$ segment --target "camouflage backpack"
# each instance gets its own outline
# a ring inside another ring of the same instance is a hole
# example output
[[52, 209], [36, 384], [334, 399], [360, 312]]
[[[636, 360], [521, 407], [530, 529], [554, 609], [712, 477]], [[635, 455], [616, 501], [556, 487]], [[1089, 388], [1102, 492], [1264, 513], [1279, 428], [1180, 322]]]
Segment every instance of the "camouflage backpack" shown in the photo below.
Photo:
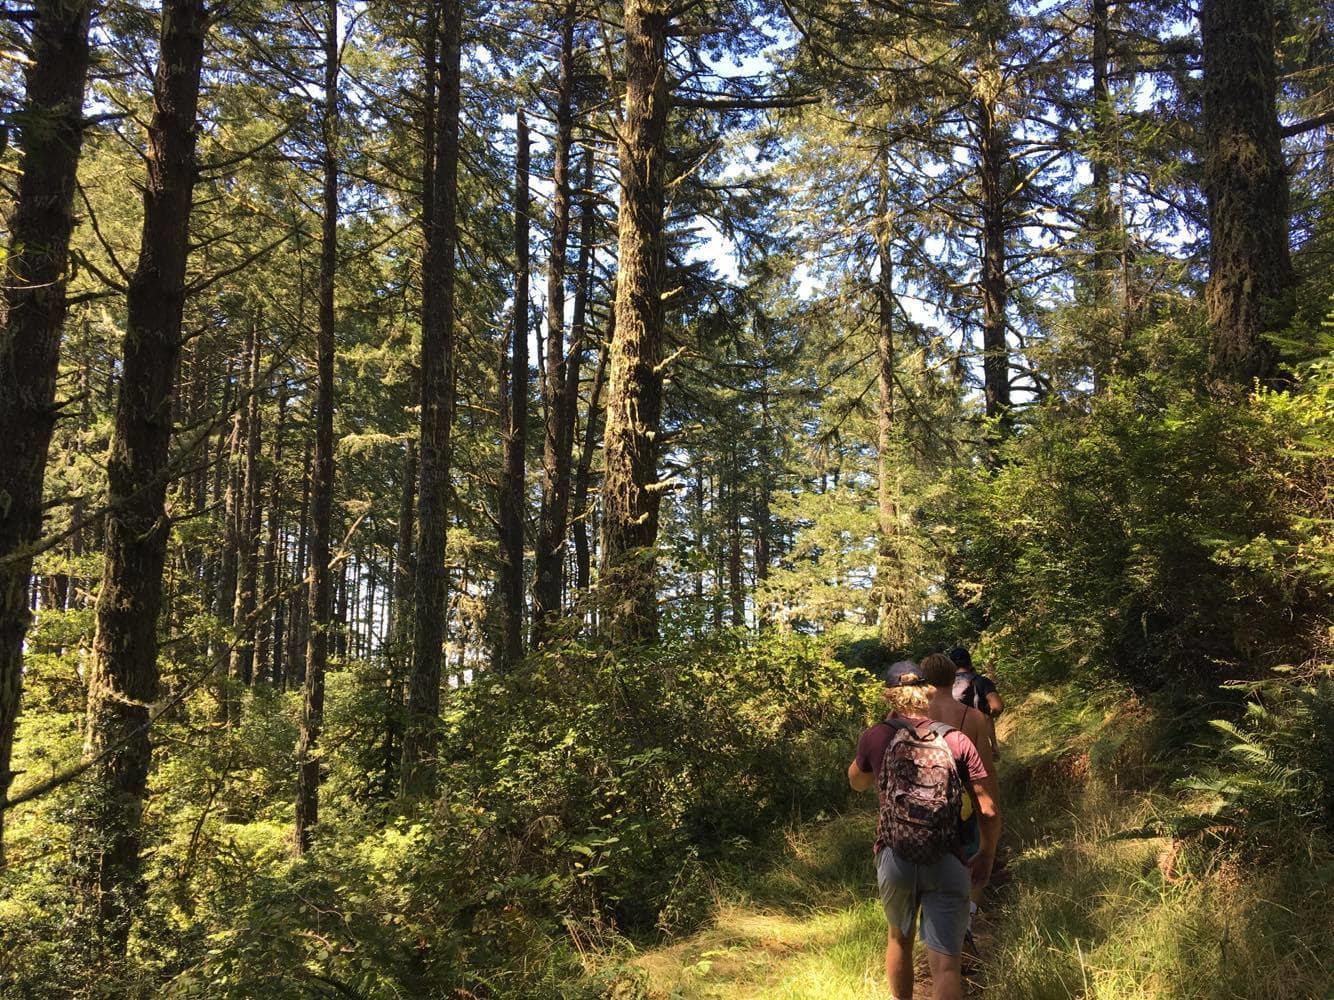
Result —
[[956, 853], [961, 849], [960, 822], [964, 790], [956, 762], [944, 736], [954, 728], [942, 723], [932, 723], [921, 732], [905, 719], [891, 718], [885, 721], [894, 731], [884, 753], [879, 782], [881, 840], [904, 860], [925, 865], [934, 862], [948, 853]]

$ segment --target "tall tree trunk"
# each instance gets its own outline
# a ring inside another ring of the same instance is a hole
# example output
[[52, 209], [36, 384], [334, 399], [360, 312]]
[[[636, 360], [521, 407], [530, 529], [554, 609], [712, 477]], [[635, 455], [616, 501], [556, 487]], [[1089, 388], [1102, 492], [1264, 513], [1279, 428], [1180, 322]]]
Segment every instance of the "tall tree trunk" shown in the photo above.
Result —
[[361, 658], [367, 659], [374, 654], [376, 606], [378, 584], [377, 573], [377, 562], [375, 556], [375, 548], [372, 546], [369, 552], [366, 567], [364, 634], [361, 643]]
[[659, 0], [624, 0], [626, 98], [624, 116], [619, 129], [620, 186], [618, 274], [616, 289], [616, 331], [610, 346], [610, 379], [604, 449], [602, 588], [608, 599], [612, 630], [620, 641], [652, 640], [657, 632], [655, 553], [661, 488], [657, 474], [663, 375], [660, 369], [664, 318], [663, 299], [666, 130], [670, 98], [665, 49], [671, 14]]
[[257, 319], [251, 326], [248, 348], [248, 394], [245, 406], [245, 442], [240, 472], [240, 500], [238, 514], [237, 584], [233, 610], [234, 640], [229, 663], [229, 677], [243, 685], [250, 686], [253, 680], [257, 566], [259, 530], [259, 455], [261, 443], [259, 380], [261, 360], [259, 325]]
[[900, 529], [897, 502], [898, 480], [894, 446], [895, 426], [894, 386], [896, 363], [894, 336], [893, 241], [888, 171], [889, 148], [881, 146], [877, 151], [878, 177], [878, 217], [874, 232], [879, 268], [876, 283], [877, 324], [878, 440], [878, 508], [879, 530], [877, 564], [878, 622], [882, 642], [893, 648], [901, 648], [908, 642], [904, 620]]
[[26, 597], [32, 562], [30, 548], [41, 535], [43, 480], [56, 413], [54, 406], [60, 347], [66, 312], [66, 284], [69, 244], [74, 222], [72, 202], [84, 128], [83, 101], [89, 58], [88, 40], [91, 0], [41, 0], [34, 4], [31, 59], [26, 66], [20, 137], [22, 156], [17, 199], [10, 221], [10, 242], [4, 264], [5, 325], [0, 334], [0, 495], [7, 499], [0, 511], [0, 867], [4, 860], [4, 805], [12, 780], [11, 757], [21, 695], [23, 646], [30, 620]]
[[454, 294], [457, 235], [457, 181], [460, 92], [461, 6], [458, 0], [439, 0], [433, 12], [440, 44], [429, 46], [428, 75], [435, 83], [428, 118], [433, 118], [425, 205], [426, 245], [423, 267], [420, 476], [414, 596], [414, 637], [408, 708], [403, 747], [402, 791], [407, 797], [429, 793], [435, 787], [435, 761], [448, 575], [445, 563], [451, 426], [453, 413]]
[[1089, 262], [1094, 336], [1093, 374], [1095, 392], [1104, 391], [1107, 374], [1116, 370], [1122, 348], [1118, 335], [1121, 326], [1116, 320], [1117, 307], [1114, 301], [1114, 277], [1117, 265], [1115, 253], [1119, 215], [1112, 196], [1111, 175], [1112, 152], [1109, 146], [1114, 137], [1115, 109], [1111, 94], [1110, 77], [1110, 0], [1091, 0], [1091, 46], [1093, 137], [1095, 145], [1090, 160], [1093, 196], [1092, 219], [1092, 251]]
[[734, 444], [728, 451], [727, 502], [726, 510], [728, 539], [727, 559], [728, 589], [732, 626], [736, 628], [745, 627], [745, 600], [743, 582], [743, 564], [740, 493], [738, 488], [740, 476], [739, 462], [736, 448]]
[[403, 730], [404, 682], [412, 635], [413, 543], [417, 474], [416, 443], [410, 440], [405, 448], [398, 520], [398, 537], [393, 578], [392, 613], [390, 623], [390, 652], [386, 659], [388, 668], [386, 714], [384, 726], [384, 796], [389, 797], [398, 786], [399, 758]]
[[[695, 472], [692, 491], [693, 509], [692, 525], [695, 553], [705, 553], [705, 469], [703, 457], [698, 455], [695, 460]], [[693, 575], [694, 595], [699, 614], [703, 615], [706, 573], [702, 559]]]
[[976, 103], [980, 141], [980, 159], [979, 166], [982, 194], [982, 233], [981, 264], [983, 365], [985, 411], [987, 417], [998, 421], [998, 434], [1002, 437], [1009, 431], [1011, 402], [1009, 349], [1007, 331], [1008, 284], [1006, 250], [1006, 221], [1008, 194], [1005, 185], [1008, 150], [1004, 131], [997, 119], [997, 105], [993, 99], [979, 99]]
[[322, 727], [331, 620], [330, 609], [331, 587], [330, 573], [332, 501], [335, 475], [333, 437], [335, 334], [335, 286], [337, 262], [338, 193], [338, 85], [339, 71], [338, 0], [325, 0], [323, 40], [324, 48], [321, 154], [323, 179], [318, 317], [316, 397], [314, 419], [315, 443], [311, 482], [309, 624], [302, 709], [296, 754], [298, 780], [295, 810], [294, 847], [298, 855], [309, 850], [318, 822], [318, 801], [321, 778], [320, 756], [316, 750]]
[[723, 623], [724, 584], [725, 574], [725, 551], [721, 541], [721, 530], [724, 513], [724, 493], [723, 478], [716, 467], [711, 480], [710, 503], [710, 512], [713, 516], [713, 531], [709, 546], [713, 559], [713, 583], [711, 624], [714, 631], [721, 630]]
[[339, 661], [347, 659], [349, 630], [348, 624], [349, 576], [352, 564], [350, 557], [338, 560], [338, 573], [332, 578], [333, 590], [333, 608], [330, 625], [331, 631], [332, 655]]
[[494, 659], [495, 668], [502, 672], [513, 668], [523, 656], [523, 578], [526, 434], [528, 399], [529, 215], [529, 132], [522, 108], [517, 112], [516, 164], [514, 193], [515, 233], [514, 309], [510, 356], [508, 415], [504, 423], [503, 468], [499, 502], [500, 567], [497, 581], [499, 622]]
[[[242, 363], [240, 372], [228, 372], [225, 398], [234, 408], [225, 448], [224, 490], [222, 500], [223, 542], [214, 597], [214, 614], [220, 624], [226, 627], [227, 642], [235, 642], [233, 631], [241, 540], [242, 478], [241, 469], [246, 433], [245, 422], [248, 411], [248, 364]], [[227, 676], [230, 666], [230, 653], [225, 657], [218, 651], [210, 650], [210, 659], [217, 659], [217, 719], [225, 723], [231, 714], [231, 694]], [[229, 358], [228, 367], [233, 368]]]
[[1273, 0], [1202, 0], [1199, 11], [1204, 67], [1204, 185], [1210, 217], [1210, 275], [1205, 295], [1213, 332], [1213, 370], [1234, 385], [1248, 386], [1254, 378], [1271, 384], [1277, 379], [1278, 353], [1263, 335], [1282, 331], [1293, 316], [1295, 280], [1289, 245], [1290, 193], [1276, 108], [1275, 19]]
[[772, 557], [772, 525], [771, 502], [773, 490], [773, 469], [777, 463], [774, 446], [774, 432], [770, 415], [770, 389], [766, 376], [761, 385], [761, 447], [759, 451], [760, 478], [754, 497], [754, 554], [756, 589], [756, 625], [761, 631], [771, 623], [772, 605], [763, 599], [761, 594], [768, 579]]
[[296, 594], [289, 604], [288, 644], [287, 653], [288, 673], [284, 675], [283, 686], [284, 690], [298, 681], [305, 682], [305, 651], [307, 644], [309, 598], [309, 534], [311, 486], [313, 477], [313, 453], [311, 443], [307, 441], [303, 463], [302, 495], [298, 520], [296, 553], [293, 565], [293, 583], [298, 585]]
[[109, 463], [104, 573], [96, 611], [96, 632], [89, 680], [85, 755], [91, 762], [81, 829], [73, 838], [74, 872], [98, 932], [114, 955], [124, 953], [134, 905], [140, 894], [140, 830], [151, 756], [149, 706], [158, 695], [157, 626], [169, 523], [165, 508], [171, 428], [169, 416], [180, 351], [195, 162], [198, 99], [207, 18], [202, 0], [165, 0], [162, 11], [159, 60], [154, 82], [154, 109], [148, 132], [148, 150], [140, 258], [128, 287], [122, 370]]
[[573, 533], [575, 546], [577, 587], [581, 593], [586, 593], [591, 585], [591, 556], [589, 523], [591, 516], [589, 497], [593, 458], [598, 437], [598, 426], [601, 407], [600, 400], [606, 375], [608, 355], [608, 343], [604, 343], [599, 351], [598, 362], [590, 391], [581, 454], [575, 477], [573, 508], [574, 514]]
[[268, 485], [268, 519], [262, 562], [262, 574], [257, 605], [262, 609], [256, 628], [255, 667], [258, 676], [276, 685], [280, 683], [281, 659], [282, 603], [277, 592], [279, 541], [282, 529], [281, 476], [287, 398], [285, 389], [281, 389], [279, 396], [273, 435], [273, 462]]
[[[572, 428], [575, 417], [566, 388], [568, 372], [580, 349], [577, 329], [567, 350], [564, 341], [565, 277], [570, 211], [568, 175], [573, 126], [572, 95], [574, 83], [573, 43], [576, 12], [572, 0], [566, 6], [563, 20], [553, 156], [553, 214], [547, 288], [547, 352], [543, 394], [546, 404], [543, 462], [543, 489], [538, 538], [536, 542], [533, 591], [533, 643], [539, 646], [547, 633], [552, 617], [560, 616], [563, 585], [565, 546], [569, 507]], [[581, 262], [586, 247], [581, 247]]]

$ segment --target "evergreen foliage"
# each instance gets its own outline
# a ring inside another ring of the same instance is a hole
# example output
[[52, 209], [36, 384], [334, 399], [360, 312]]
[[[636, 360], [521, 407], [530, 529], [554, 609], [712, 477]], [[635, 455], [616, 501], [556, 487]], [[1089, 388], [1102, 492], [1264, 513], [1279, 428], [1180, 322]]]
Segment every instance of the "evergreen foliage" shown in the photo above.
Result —
[[[406, 2], [33, 0], [0, 16], [0, 266], [0, 997], [621, 996], [645, 984], [604, 957], [705, 923], [719, 873], [746, 881], [792, 822], [846, 809], [850, 741], [878, 709], [875, 676], [891, 662], [963, 642], [1026, 714], [1013, 731], [1017, 849], [1041, 852], [1043, 809], [1117, 807], [1135, 822], [1076, 822], [1005, 904], [1017, 919], [999, 940], [998, 996], [1109, 996], [1149, 968], [1178, 997], [1187, 979], [1165, 951], [1197, 948], [1217, 925], [1098, 951], [1112, 971], [1091, 986], [1067, 957], [1138, 914], [1163, 923], [1217, 904], [1229, 885], [1249, 907], [1274, 885], [1318, 899], [1329, 892], [1334, 558], [1334, 304], [1329, 30], [1316, 0], [907, 0]], [[1134, 863], [1093, 857], [1111, 835], [1166, 843], [1194, 884], [1135, 881], [1153, 845], [1128, 848]], [[1298, 921], [1276, 921], [1248, 954], [1271, 984], [1308, 940]], [[1041, 893], [1067, 878], [1090, 893], [1134, 882], [1123, 910], [1064, 904], [1044, 923]], [[1221, 960], [1208, 967], [1229, 996], [1241, 975]], [[1255, 858], [1285, 865], [1266, 883]]]

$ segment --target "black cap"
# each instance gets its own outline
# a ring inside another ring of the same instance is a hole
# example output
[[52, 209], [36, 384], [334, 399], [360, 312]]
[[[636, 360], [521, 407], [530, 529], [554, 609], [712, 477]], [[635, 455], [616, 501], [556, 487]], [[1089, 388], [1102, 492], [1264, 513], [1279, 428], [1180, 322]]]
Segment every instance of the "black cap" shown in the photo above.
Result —
[[918, 665], [910, 660], [902, 660], [894, 663], [885, 671], [884, 682], [887, 687], [898, 687], [915, 685], [924, 683]]
[[966, 669], [971, 669], [972, 665], [972, 660], [969, 652], [964, 646], [956, 646], [948, 652], [949, 658], [959, 667]]

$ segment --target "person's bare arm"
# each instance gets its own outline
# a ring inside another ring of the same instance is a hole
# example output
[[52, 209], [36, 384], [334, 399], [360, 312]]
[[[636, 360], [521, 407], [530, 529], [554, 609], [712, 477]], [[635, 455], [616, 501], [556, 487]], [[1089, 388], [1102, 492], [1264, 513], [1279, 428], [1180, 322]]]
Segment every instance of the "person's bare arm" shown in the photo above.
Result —
[[857, 792], [865, 792], [871, 790], [874, 785], [874, 773], [861, 770], [858, 760], [854, 759], [848, 767], [848, 779], [850, 787]]
[[969, 862], [973, 885], [979, 889], [989, 882], [1001, 831], [1002, 823], [998, 802], [998, 783], [993, 775], [984, 779], [973, 781], [972, 787], [978, 811], [981, 845], [978, 853]]
[[975, 709], [968, 709], [965, 714], [964, 732], [974, 744], [988, 774], [994, 775], [996, 771], [991, 734], [992, 732], [989, 721], [983, 713]]
[[1005, 704], [1001, 696], [995, 691], [990, 691], [985, 698], [989, 709], [989, 713], [993, 719], [999, 718], [1005, 708]]

